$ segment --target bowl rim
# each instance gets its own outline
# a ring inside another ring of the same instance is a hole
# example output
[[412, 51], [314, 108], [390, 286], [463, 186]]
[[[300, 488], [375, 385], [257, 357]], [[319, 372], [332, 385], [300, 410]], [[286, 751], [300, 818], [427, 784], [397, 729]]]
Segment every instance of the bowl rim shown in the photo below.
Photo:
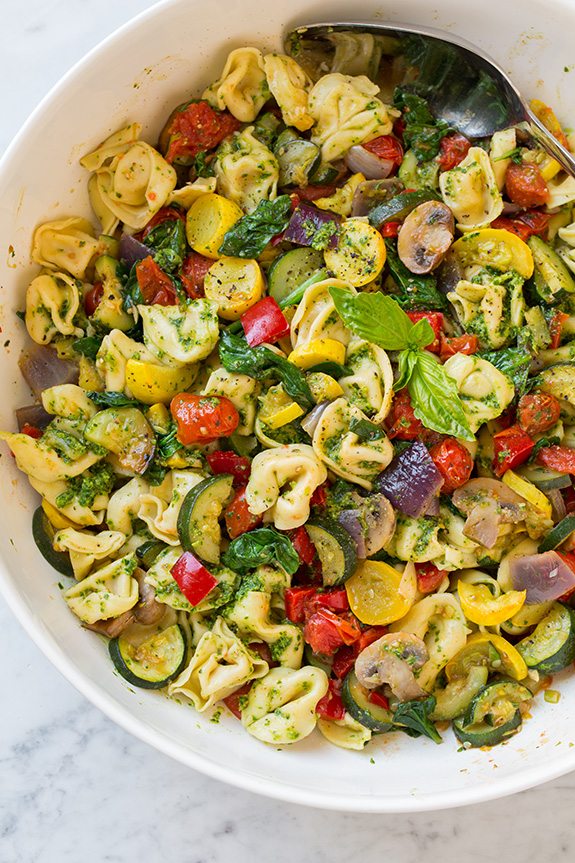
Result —
[[[226, 784], [269, 798], [319, 809], [358, 813], [398, 814], [448, 809], [485, 802], [517, 793], [560, 777], [575, 769], [575, 750], [547, 763], [514, 771], [511, 775], [464, 789], [433, 792], [419, 795], [415, 792], [394, 797], [356, 797], [350, 794], [307, 790], [295, 784], [257, 776], [225, 766], [174, 741], [167, 735], [153, 728], [136, 714], [120, 704], [86, 675], [60, 650], [53, 636], [38, 625], [12, 579], [4, 559], [0, 556], [0, 590], [9, 608], [32, 640], [51, 663], [87, 700], [128, 733], [178, 762]], [[148, 8], [138, 13], [101, 40], [67, 70], [41, 99], [13, 138], [0, 159], [0, 178], [5, 171], [31, 127], [83, 68], [89, 66], [95, 56], [147, 20], [160, 16], [166, 8], [179, 5], [182, 0], [160, 0]], [[554, 0], [554, 5], [573, 10], [572, 0]]]

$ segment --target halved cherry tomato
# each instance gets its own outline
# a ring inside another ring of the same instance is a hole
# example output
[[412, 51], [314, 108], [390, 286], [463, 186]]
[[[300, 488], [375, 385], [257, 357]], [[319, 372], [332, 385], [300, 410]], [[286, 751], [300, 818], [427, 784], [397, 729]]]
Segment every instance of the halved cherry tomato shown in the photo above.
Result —
[[167, 152], [165, 156], [166, 160], [171, 163], [177, 160], [189, 162], [201, 152], [214, 149], [223, 139], [240, 128], [240, 122], [227, 111], [220, 112], [213, 109], [205, 100], [191, 103], [175, 113], [169, 127], [169, 143]]
[[549, 324], [549, 330], [551, 338], [550, 348], [555, 349], [560, 346], [563, 325], [565, 321], [569, 316], [565, 313], [558, 310], [553, 316]]
[[467, 334], [457, 337], [446, 337], [442, 332], [440, 342], [440, 360], [444, 361], [457, 353], [471, 355], [477, 353], [479, 344], [477, 335]]
[[21, 429], [21, 433], [26, 435], [34, 439], [39, 439], [43, 436], [43, 431], [39, 428], [28, 423], [24, 423]]
[[554, 445], [549, 447], [542, 447], [538, 452], [536, 458], [537, 463], [544, 466], [561, 473], [575, 474], [575, 449], [558, 445]]
[[471, 142], [463, 135], [457, 132], [448, 135], [441, 140], [438, 160], [441, 171], [447, 171], [452, 169], [461, 163], [466, 156], [471, 146]]
[[90, 290], [88, 290], [84, 297], [84, 310], [87, 316], [90, 317], [94, 314], [103, 296], [103, 284], [100, 282], [96, 282]]
[[397, 438], [401, 440], [414, 440], [422, 436], [425, 430], [423, 424], [415, 416], [407, 389], [403, 389], [394, 396], [390, 412], [387, 418], [387, 424], [389, 429], [388, 436], [391, 439]]
[[390, 221], [385, 223], [379, 230], [379, 231], [384, 238], [394, 238], [398, 236], [399, 230], [401, 226], [401, 222]]
[[327, 694], [316, 704], [316, 713], [319, 717], [330, 720], [342, 720], [345, 716], [345, 708], [341, 696], [341, 681], [330, 679], [328, 682], [329, 686]]
[[427, 311], [415, 311], [406, 313], [413, 323], [415, 323], [424, 318], [428, 321], [432, 328], [435, 335], [435, 340], [430, 344], [426, 346], [426, 349], [433, 353], [439, 353], [440, 349], [440, 340], [443, 323], [443, 315], [441, 312]]
[[143, 229], [140, 236], [141, 236], [142, 242], [154, 228], [166, 221], [175, 221], [179, 219], [185, 224], [186, 218], [186, 214], [181, 210], [175, 207], [169, 206], [161, 208], [148, 222]]
[[312, 564], [316, 556], [316, 549], [304, 525], [288, 532], [289, 537], [300, 558], [301, 562], [308, 565]]
[[230, 695], [223, 698], [222, 700], [224, 703], [237, 719], [241, 719], [241, 712], [240, 703], [243, 697], [247, 696], [253, 684], [253, 680], [242, 686]]
[[511, 162], [508, 167], [505, 176], [505, 189], [510, 200], [522, 207], [537, 207], [545, 204], [549, 198], [549, 191], [546, 183], [538, 167], [532, 163], [526, 163], [518, 164]]
[[230, 474], [234, 479], [234, 487], [245, 486], [249, 479], [251, 471], [251, 460], [246, 456], [241, 456], [229, 451], [217, 450], [206, 455], [206, 459], [213, 474]]
[[347, 615], [347, 618], [336, 614], [326, 608], [321, 608], [314, 612], [307, 620], [304, 627], [304, 639], [311, 647], [313, 652], [328, 655], [332, 655], [340, 646], [354, 643], [361, 636], [361, 630], [357, 621], [352, 615]]
[[526, 461], [534, 448], [535, 441], [517, 424], [499, 432], [493, 436], [494, 456], [492, 467], [497, 477], [502, 476], [508, 469], [512, 469]]
[[221, 396], [201, 396], [188, 393], [179, 393], [171, 400], [170, 409], [177, 424], [177, 438], [184, 446], [196, 443], [207, 443], [233, 434], [239, 423], [239, 414], [232, 402], [228, 398]]
[[252, 514], [249, 510], [245, 495], [246, 486], [238, 489], [232, 499], [223, 512], [228, 535], [232, 539], [256, 527], [262, 523], [263, 515], [258, 515]]
[[464, 484], [470, 478], [474, 465], [474, 461], [467, 449], [456, 439], [452, 437], [447, 437], [430, 448], [429, 453], [436, 467], [442, 475], [444, 482], [442, 489], [443, 493], [449, 494]]
[[372, 153], [382, 160], [393, 162], [393, 168], [397, 168], [401, 165], [403, 158], [403, 147], [400, 141], [394, 135], [383, 135], [362, 144], [363, 148]]
[[426, 594], [434, 593], [442, 583], [446, 575], [445, 571], [439, 569], [430, 563], [415, 563], [418, 589], [421, 593]]
[[183, 262], [181, 270], [181, 280], [186, 292], [191, 299], [196, 299], [204, 297], [204, 280], [208, 270], [213, 265], [214, 261], [196, 252], [192, 251]]
[[146, 304], [153, 305], [175, 305], [178, 301], [177, 293], [173, 283], [169, 276], [168, 277], [150, 255], [136, 264], [136, 276], [141, 293]]
[[511, 218], [503, 216], [498, 217], [491, 223], [491, 227], [495, 229], [505, 229], [517, 235], [525, 242], [533, 235], [544, 236], [547, 231], [550, 215], [537, 210], [530, 210], [522, 213], [518, 214], [516, 218]]
[[541, 392], [522, 395], [517, 407], [517, 416], [518, 422], [522, 429], [530, 435], [532, 435], [546, 431], [558, 421], [561, 410], [560, 403], [553, 395]]
[[524, 223], [517, 219], [513, 219], [503, 216], [499, 216], [491, 223], [490, 227], [494, 229], [500, 229], [509, 231], [519, 237], [523, 242], [527, 242], [532, 233], [529, 227]]

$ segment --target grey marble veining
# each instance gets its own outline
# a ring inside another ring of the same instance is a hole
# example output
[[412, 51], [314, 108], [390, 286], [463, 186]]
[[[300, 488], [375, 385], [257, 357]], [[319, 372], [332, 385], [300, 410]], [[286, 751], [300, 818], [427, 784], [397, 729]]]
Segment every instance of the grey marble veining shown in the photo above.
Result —
[[[44, 658], [0, 600], [0, 646], [3, 676], [0, 700], [0, 863], [154, 863], [165, 860], [177, 863], [252, 863], [255, 859], [264, 863], [335, 863], [389, 861], [393, 863], [421, 863], [422, 859], [440, 859], [445, 863], [499, 863], [502, 857], [527, 863], [572, 861], [575, 853], [575, 774], [508, 799], [458, 810], [409, 816], [365, 816], [316, 811], [271, 801], [219, 784], [168, 759], [118, 728], [74, 690]], [[37, 102], [66, 69], [110, 31], [153, 3], [147, 0], [0, 0], [3, 21], [0, 30], [0, 152]]]

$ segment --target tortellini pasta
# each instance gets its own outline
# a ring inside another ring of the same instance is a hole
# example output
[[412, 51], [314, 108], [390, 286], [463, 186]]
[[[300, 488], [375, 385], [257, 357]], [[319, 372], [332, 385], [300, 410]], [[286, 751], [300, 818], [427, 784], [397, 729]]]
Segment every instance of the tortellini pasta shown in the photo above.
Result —
[[334, 720], [330, 720], [323, 718], [318, 718], [317, 727], [323, 736], [330, 742], [344, 749], [357, 750], [362, 750], [372, 737], [372, 732], [346, 712], [343, 719]]
[[479, 357], [457, 353], [444, 363], [444, 369], [451, 378], [455, 380], [463, 407], [470, 429], [475, 433], [483, 423], [500, 415], [514, 398], [514, 386], [510, 379], [489, 362]]
[[106, 522], [111, 530], [122, 532], [126, 536], [130, 536], [133, 532], [133, 521], [137, 516], [140, 506], [140, 502], [143, 495], [148, 493], [150, 487], [142, 477], [137, 476], [131, 479], [111, 495], [107, 507]]
[[308, 287], [301, 300], [291, 321], [290, 336], [293, 349], [299, 348], [317, 339], [326, 338], [336, 340], [347, 346], [351, 338], [351, 334], [344, 325], [335, 308], [334, 302], [329, 291], [329, 287], [343, 287], [356, 294], [355, 289], [339, 279], [327, 279]]
[[88, 420], [96, 413], [96, 407], [83, 388], [74, 384], [61, 384], [49, 388], [43, 391], [41, 396], [42, 404], [47, 413], [71, 419]]
[[70, 490], [69, 483], [64, 480], [52, 482], [44, 482], [29, 476], [30, 485], [41, 495], [43, 499], [65, 517], [77, 525], [84, 526], [93, 526], [102, 524], [109, 498], [106, 494], [98, 494], [90, 506], [80, 504], [76, 498], [62, 506], [58, 504], [62, 496], [67, 496], [67, 492]]
[[269, 89], [276, 100], [282, 112], [282, 117], [286, 125], [294, 127], [300, 131], [305, 131], [311, 128], [314, 122], [308, 111], [308, 91], [312, 83], [305, 72], [294, 59], [282, 54], [268, 54], [262, 59]]
[[309, 517], [311, 497], [316, 488], [327, 479], [327, 469], [317, 457], [312, 447], [305, 444], [289, 444], [259, 453], [253, 458], [250, 478], [245, 493], [249, 511], [254, 514], [265, 513], [274, 523], [279, 530], [289, 530], [303, 525]]
[[242, 122], [250, 122], [254, 120], [270, 95], [264, 67], [264, 59], [262, 53], [254, 47], [238, 48], [231, 52], [228, 57], [220, 78], [204, 91], [202, 98], [209, 102], [212, 106], [220, 110], [228, 109], [232, 115]]
[[35, 231], [32, 250], [32, 259], [44, 267], [57, 271], [64, 270], [75, 278], [80, 279], [84, 278], [87, 269], [98, 250], [98, 241], [94, 238], [92, 225], [86, 219], [79, 217], [72, 217], [67, 219], [48, 222], [38, 227]]
[[283, 668], [274, 668], [264, 677], [254, 683], [247, 697], [246, 703], [242, 710], [242, 724], [251, 735], [264, 742], [274, 744], [290, 744], [306, 737], [314, 730], [316, 723], [316, 707], [318, 702], [328, 691], [328, 679], [324, 671], [315, 667], [307, 666], [298, 670]]
[[507, 169], [512, 160], [508, 154], [515, 150], [517, 141], [516, 129], [512, 127], [494, 133], [491, 139], [490, 146], [489, 155], [493, 172], [499, 191], [503, 191], [505, 184], [505, 177]]
[[385, 547], [388, 554], [401, 560], [421, 563], [432, 560], [442, 553], [442, 545], [438, 536], [440, 524], [437, 519], [430, 517], [413, 518], [399, 513], [396, 519], [396, 526], [394, 534]]
[[183, 209], [188, 210], [197, 199], [205, 194], [214, 193], [216, 189], [216, 177], [199, 177], [192, 183], [188, 183], [180, 188], [172, 190], [166, 201], [166, 205], [176, 204], [182, 207]]
[[393, 371], [387, 353], [381, 348], [354, 336], [348, 346], [346, 358], [346, 365], [353, 371], [351, 375], [340, 378], [339, 383], [350, 403], [356, 406], [376, 424], [382, 423], [389, 411], [393, 394]]
[[119, 616], [133, 607], [137, 602], [139, 597], [137, 581], [131, 576], [137, 564], [132, 554], [111, 563], [80, 581], [62, 594], [70, 608], [83, 623], [93, 624], [97, 621]]
[[93, 210], [100, 220], [105, 234], [112, 234], [120, 221], [136, 231], [142, 229], [149, 220], [164, 204], [176, 185], [177, 177], [175, 169], [150, 145], [138, 140], [140, 128], [137, 124], [133, 124], [109, 137], [93, 152], [82, 158], [81, 164], [93, 173], [88, 185]]
[[170, 695], [183, 695], [190, 699], [198, 712], [203, 712], [235, 691], [249, 681], [263, 677], [269, 670], [268, 664], [255, 653], [251, 651], [232, 631], [222, 618], [217, 618], [212, 629], [205, 632], [200, 639], [189, 664], [169, 686], [168, 691]]
[[53, 483], [59, 480], [69, 479], [78, 476], [102, 459], [101, 455], [85, 449], [75, 458], [59, 454], [55, 449], [51, 448], [45, 438], [35, 439], [23, 433], [16, 433], [0, 432], [0, 440], [6, 440], [15, 458], [18, 468], [31, 478], [47, 483]]
[[74, 324], [74, 319], [79, 309], [80, 301], [79, 284], [73, 277], [61, 273], [42, 273], [34, 278], [27, 288], [25, 320], [27, 331], [34, 342], [42, 345], [50, 343], [56, 335], [80, 337], [84, 331]]
[[439, 183], [443, 200], [453, 213], [459, 229], [463, 231], [474, 229], [487, 225], [500, 215], [503, 207], [502, 199], [488, 154], [481, 147], [471, 147], [465, 159], [454, 168], [440, 174]]
[[547, 182], [549, 197], [546, 205], [547, 209], [552, 211], [556, 209], [575, 202], [575, 179], [572, 175], [567, 175], [562, 172]]
[[128, 359], [136, 357], [143, 362], [155, 362], [156, 360], [153, 354], [140, 343], [132, 339], [120, 330], [114, 329], [103, 338], [96, 359], [96, 369], [103, 379], [106, 390], [121, 392], [131, 395], [126, 383], [126, 363]]
[[248, 435], [253, 434], [256, 414], [256, 402], [259, 389], [259, 385], [257, 381], [247, 375], [230, 372], [221, 366], [213, 371], [202, 391], [202, 395], [214, 395], [225, 396], [233, 403], [237, 410], [240, 418], [236, 433], [240, 435]]
[[273, 659], [279, 662], [281, 666], [297, 669], [301, 666], [303, 651], [303, 640], [301, 630], [296, 626], [289, 623], [274, 623], [270, 618], [270, 607], [271, 601], [270, 594], [260, 591], [252, 590], [247, 592], [236, 601], [230, 610], [226, 611], [226, 619], [235, 626], [240, 635], [246, 637], [257, 637], [269, 645]]
[[138, 518], [145, 522], [150, 532], [153, 536], [169, 545], [179, 545], [179, 540], [177, 526], [177, 519], [184, 499], [189, 490], [203, 480], [202, 475], [190, 470], [172, 470], [161, 485], [140, 495], [137, 513]]
[[446, 296], [454, 307], [459, 320], [466, 331], [476, 334], [483, 349], [498, 349], [508, 344], [522, 324], [525, 306], [522, 288], [523, 280], [515, 273], [511, 272], [495, 275], [483, 269], [471, 281], [460, 280], [453, 291]]
[[355, 192], [361, 183], [365, 182], [365, 176], [359, 172], [351, 176], [343, 185], [335, 190], [331, 196], [318, 198], [314, 201], [314, 205], [322, 209], [331, 211], [343, 216], [347, 217], [351, 216]]
[[351, 428], [353, 422], [365, 419], [364, 414], [357, 408], [342, 397], [329, 404], [321, 416], [313, 436], [313, 448], [317, 456], [336, 474], [369, 490], [372, 486], [372, 480], [391, 462], [393, 455], [393, 446], [383, 431], [382, 437], [375, 440], [362, 440]]
[[352, 76], [339, 73], [331, 73], [321, 77], [310, 92], [309, 99], [309, 112], [315, 122], [312, 132], [311, 140], [320, 147], [323, 160], [329, 162], [341, 157], [354, 145], [391, 132], [392, 126], [392, 118], [385, 104], [376, 97], [380, 89], [364, 75]]
[[86, 577], [95, 562], [113, 556], [124, 545], [126, 538], [123, 533], [116, 531], [105, 531], [95, 534], [85, 531], [79, 531], [73, 528], [66, 528], [57, 532], [54, 537], [53, 546], [56, 551], [68, 551], [76, 579], [80, 580]]
[[201, 298], [194, 300], [183, 308], [175, 305], [166, 306], [158, 305], [138, 306], [138, 310], [142, 318], [144, 330], [144, 341], [149, 350], [159, 359], [175, 365], [182, 365], [196, 362], [207, 357], [216, 345], [219, 333], [217, 304], [210, 300]]
[[220, 146], [213, 164], [219, 193], [238, 204], [246, 213], [251, 213], [262, 200], [272, 199], [276, 197], [279, 178], [279, 166], [277, 160], [271, 151], [254, 136], [252, 125], [224, 140]]

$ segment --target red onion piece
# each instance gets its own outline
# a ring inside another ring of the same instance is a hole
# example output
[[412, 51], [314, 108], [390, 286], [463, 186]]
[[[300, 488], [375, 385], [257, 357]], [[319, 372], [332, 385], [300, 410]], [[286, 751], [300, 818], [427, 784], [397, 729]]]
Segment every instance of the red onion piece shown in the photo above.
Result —
[[357, 510], [344, 510], [338, 516], [338, 521], [350, 535], [356, 544], [358, 558], [363, 559], [367, 557], [365, 538]]
[[331, 212], [322, 210], [302, 201], [293, 212], [283, 238], [298, 245], [310, 247], [318, 231], [327, 226], [333, 225], [334, 230], [327, 242], [327, 247], [331, 249], [337, 248], [338, 242], [337, 229], [341, 221], [341, 217]]
[[141, 242], [131, 235], [123, 233], [120, 240], [120, 257], [130, 268], [136, 262], [144, 259], [149, 256], [154, 254], [153, 250]]
[[513, 202], [503, 201], [502, 215], [507, 216], [514, 215], [521, 211], [523, 208], [519, 205]]
[[390, 464], [378, 477], [376, 481], [376, 486], [388, 499], [394, 507], [410, 517], [419, 518], [427, 509], [434, 497], [438, 494], [443, 482], [443, 478], [433, 462], [425, 445], [419, 441], [415, 441], [408, 449], [394, 458]]
[[440, 513], [440, 507], [439, 496], [435, 496], [430, 502], [427, 508], [424, 513], [425, 516], [439, 517]]
[[384, 180], [369, 180], [358, 185], [354, 193], [351, 216], [366, 216], [377, 205], [399, 194], [404, 188], [403, 183], [396, 177], [392, 177]]
[[22, 354], [19, 361], [19, 368], [24, 378], [35, 396], [39, 397], [44, 390], [53, 386], [70, 383], [77, 383], [79, 371], [76, 363], [66, 360], [60, 359], [53, 348], [34, 344], [30, 349]]
[[362, 173], [367, 180], [387, 179], [395, 164], [394, 160], [381, 159], [375, 154], [369, 151], [360, 145], [354, 145], [348, 151], [344, 160], [347, 167], [353, 173]]
[[557, 599], [575, 588], [575, 573], [555, 551], [549, 551], [544, 553], [525, 556], [512, 559], [509, 564], [510, 579], [514, 589], [527, 591], [526, 604], [536, 604]]
[[15, 412], [17, 422], [20, 433], [23, 427], [27, 424], [39, 429], [44, 429], [50, 423], [53, 418], [49, 413], [48, 414], [40, 403], [19, 407]]
[[304, 418], [300, 423], [305, 432], [312, 438], [321, 417], [329, 403], [328, 401], [324, 401], [314, 407]]

